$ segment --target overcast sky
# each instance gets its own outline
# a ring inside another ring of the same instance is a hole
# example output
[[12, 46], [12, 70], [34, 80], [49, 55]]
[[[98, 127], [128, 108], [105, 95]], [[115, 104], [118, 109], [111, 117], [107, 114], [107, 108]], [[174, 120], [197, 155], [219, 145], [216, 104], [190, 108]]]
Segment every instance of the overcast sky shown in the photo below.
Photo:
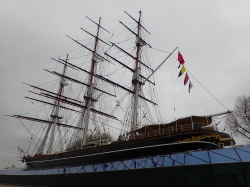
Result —
[[[50, 67], [52, 62], [50, 58], [64, 54], [76, 46], [64, 35], [79, 36], [79, 27], [84, 27], [87, 21], [85, 15], [95, 19], [102, 15], [104, 26], [106, 21], [118, 21], [124, 10], [132, 14], [142, 9], [143, 19], [147, 28], [151, 33], [150, 43], [153, 47], [167, 51], [171, 51], [178, 46], [185, 59], [188, 70], [224, 105], [229, 109], [233, 109], [234, 99], [243, 94], [250, 95], [250, 75], [249, 71], [250, 57], [250, 2], [241, 0], [226, 0], [222, 1], [214, 0], [207, 1], [201, 0], [180, 1], [176, 0], [146, 0], [128, 1], [115, 0], [97, 1], [75, 0], [71, 1], [57, 0], [51, 1], [45, 0], [41, 1], [27, 0], [18, 1], [8, 0], [1, 0], [0, 15], [0, 96], [0, 169], [12, 165], [23, 166], [17, 160], [17, 147], [25, 134], [25, 130], [18, 121], [4, 116], [6, 114], [18, 114], [22, 109], [24, 98], [28, 88], [21, 83], [26, 82], [38, 85], [45, 79], [46, 74], [42, 69]], [[221, 125], [220, 129], [225, 128]]]

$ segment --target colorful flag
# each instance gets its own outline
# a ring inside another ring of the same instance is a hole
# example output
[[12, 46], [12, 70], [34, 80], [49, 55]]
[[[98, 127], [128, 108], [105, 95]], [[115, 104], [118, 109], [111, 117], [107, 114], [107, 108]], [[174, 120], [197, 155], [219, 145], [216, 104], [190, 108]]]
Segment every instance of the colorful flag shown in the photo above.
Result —
[[178, 59], [179, 63], [180, 63], [178, 68], [180, 68], [180, 64], [184, 65], [185, 61], [183, 57], [179, 51], [178, 52]]
[[184, 66], [183, 65], [178, 76], [179, 78], [186, 70]]
[[189, 79], [189, 77], [187, 73], [186, 74], [184, 80], [184, 85], [186, 85]]
[[190, 91], [193, 86], [190, 80], [189, 83], [189, 94], [190, 92]]

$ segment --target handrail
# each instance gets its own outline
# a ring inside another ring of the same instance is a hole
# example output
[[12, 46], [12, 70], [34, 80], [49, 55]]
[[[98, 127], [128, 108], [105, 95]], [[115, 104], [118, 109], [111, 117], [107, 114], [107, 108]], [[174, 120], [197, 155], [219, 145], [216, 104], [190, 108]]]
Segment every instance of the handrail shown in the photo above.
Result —
[[[131, 134], [128, 140], [136, 140], [149, 138], [162, 135], [167, 135], [172, 136], [179, 132], [183, 132], [193, 130], [198, 130], [196, 131], [205, 130], [216, 130], [211, 126], [206, 126], [203, 124], [193, 124], [195, 125], [189, 124], [185, 124], [183, 125], [175, 126], [163, 128], [158, 130], [155, 130], [143, 133], [135, 133]], [[126, 139], [125, 141], [127, 141]]]

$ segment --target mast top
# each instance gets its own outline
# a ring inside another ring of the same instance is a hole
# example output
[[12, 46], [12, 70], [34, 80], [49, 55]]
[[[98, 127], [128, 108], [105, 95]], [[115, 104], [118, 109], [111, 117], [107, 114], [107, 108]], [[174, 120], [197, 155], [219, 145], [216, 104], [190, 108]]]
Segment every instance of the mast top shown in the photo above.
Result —
[[[94, 23], [107, 32], [110, 33], [109, 31], [104, 28], [99, 24], [94, 21], [88, 17], [86, 15], [86, 19], [87, 18]], [[102, 17], [98, 18], [101, 19], [101, 18]]]
[[[146, 28], [142, 26], [140, 22], [139, 22], [125, 11], [124, 12], [130, 17], [144, 29], [147, 33], [151, 34]], [[141, 10], [139, 12], [141, 15]]]

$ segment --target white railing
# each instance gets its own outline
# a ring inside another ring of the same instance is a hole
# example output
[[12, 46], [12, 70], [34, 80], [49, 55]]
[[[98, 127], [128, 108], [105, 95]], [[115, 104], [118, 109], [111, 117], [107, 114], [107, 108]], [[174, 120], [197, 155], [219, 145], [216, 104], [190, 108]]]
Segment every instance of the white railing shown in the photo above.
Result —
[[163, 128], [159, 128], [158, 130], [155, 130], [143, 133], [131, 133], [129, 138], [127, 139], [129, 140], [144, 139], [153, 137], [157, 136], [166, 135], [173, 136], [178, 133], [178, 134], [181, 132], [195, 130], [199, 131], [206, 130], [213, 130], [215, 129], [211, 126], [206, 126], [206, 124], [186, 124], [184, 125], [180, 125]]

